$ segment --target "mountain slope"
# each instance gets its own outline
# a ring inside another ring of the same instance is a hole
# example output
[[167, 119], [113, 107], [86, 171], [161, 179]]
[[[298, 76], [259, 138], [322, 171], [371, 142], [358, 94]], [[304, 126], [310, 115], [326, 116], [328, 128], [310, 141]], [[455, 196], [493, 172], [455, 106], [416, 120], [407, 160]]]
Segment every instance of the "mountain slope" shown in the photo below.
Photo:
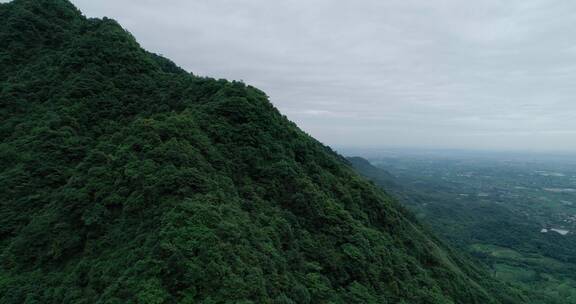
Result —
[[0, 6], [0, 244], [0, 303], [515, 303], [522, 298], [489, 278], [486, 274], [437, 241], [389, 197], [355, 174], [342, 158], [298, 129], [274, 108], [264, 93], [242, 83], [202, 78], [186, 73], [168, 60], [142, 50], [132, 36], [111, 19], [86, 19], [65, 0], [17, 0]]

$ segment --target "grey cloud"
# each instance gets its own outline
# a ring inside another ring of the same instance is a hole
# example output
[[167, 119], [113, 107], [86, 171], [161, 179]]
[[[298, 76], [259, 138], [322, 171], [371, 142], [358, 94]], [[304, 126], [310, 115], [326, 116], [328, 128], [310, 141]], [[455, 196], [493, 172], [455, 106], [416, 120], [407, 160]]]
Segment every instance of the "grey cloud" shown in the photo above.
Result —
[[576, 3], [562, 0], [492, 0], [476, 1], [444, 0], [363, 0], [356, 1], [304, 0], [271, 1], [267, 0], [122, 0], [72, 0], [89, 16], [108, 16], [116, 19], [135, 35], [145, 48], [164, 55], [195, 74], [242, 80], [266, 91], [275, 105], [310, 134], [330, 145], [375, 147], [392, 145], [419, 147], [554, 150], [576, 150], [576, 141], [572, 140], [576, 126], [576, 104], [573, 100], [576, 88], [572, 83], [576, 76], [576, 36], [572, 33], [576, 25]]

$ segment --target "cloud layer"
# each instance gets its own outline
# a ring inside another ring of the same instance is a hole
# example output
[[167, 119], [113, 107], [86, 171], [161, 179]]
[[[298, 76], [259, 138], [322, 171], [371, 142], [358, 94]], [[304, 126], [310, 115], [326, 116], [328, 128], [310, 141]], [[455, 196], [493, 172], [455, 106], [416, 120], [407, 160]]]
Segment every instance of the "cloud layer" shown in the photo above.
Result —
[[373, 147], [398, 146], [511, 150], [576, 150], [576, 85], [576, 34], [576, 3], [562, 0], [489, 0], [477, 1], [441, 0], [360, 0], [356, 1], [304, 0], [271, 1], [267, 0], [122, 0], [72, 0], [87, 16], [115, 18], [135, 35], [145, 48], [164, 55], [195, 74], [241, 80], [263, 89], [279, 109], [313, 136], [330, 145], [352, 147]]

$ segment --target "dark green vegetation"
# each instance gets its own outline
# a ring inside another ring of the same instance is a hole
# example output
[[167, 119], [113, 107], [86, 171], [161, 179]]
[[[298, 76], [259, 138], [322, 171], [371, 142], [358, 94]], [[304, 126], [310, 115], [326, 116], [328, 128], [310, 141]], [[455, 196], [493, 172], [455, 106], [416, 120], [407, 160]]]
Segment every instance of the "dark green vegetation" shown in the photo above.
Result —
[[522, 303], [520, 296], [435, 239], [389, 197], [354, 172], [342, 158], [298, 129], [274, 108], [264, 93], [243, 83], [197, 77], [182, 70], [168, 60], [142, 50], [132, 36], [111, 19], [85, 19], [69, 2], [61, 0], [16, 0], [0, 7], [0, 303], [398, 303]]
[[[531, 303], [576, 303], [576, 233], [576, 174], [576, 164], [565, 161], [560, 162], [553, 160], [540, 161], [516, 159], [512, 161], [470, 158], [409, 157], [383, 157], [372, 160], [381, 168], [373, 167], [366, 160], [359, 158], [349, 158], [350, 162], [361, 172], [389, 191], [396, 194], [420, 218], [445, 239], [484, 261], [492, 270], [494, 276], [523, 288], [531, 295]], [[557, 232], [568, 232], [565, 236]]]

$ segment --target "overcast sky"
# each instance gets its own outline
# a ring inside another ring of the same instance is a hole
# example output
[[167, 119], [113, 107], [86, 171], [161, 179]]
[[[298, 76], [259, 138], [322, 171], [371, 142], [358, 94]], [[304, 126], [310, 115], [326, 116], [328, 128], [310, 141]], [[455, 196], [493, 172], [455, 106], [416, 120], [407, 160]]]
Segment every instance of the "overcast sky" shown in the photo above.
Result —
[[514, 150], [576, 150], [576, 2], [563, 0], [483, 0], [479, 1], [445, 0], [280, 0], [72, 0], [86, 15], [92, 17], [108, 16], [117, 20], [136, 37], [144, 48], [168, 57], [184, 68], [198, 75], [240, 80], [263, 89], [279, 109], [303, 129], [324, 143], [337, 147], [375, 147], [388, 146]]

